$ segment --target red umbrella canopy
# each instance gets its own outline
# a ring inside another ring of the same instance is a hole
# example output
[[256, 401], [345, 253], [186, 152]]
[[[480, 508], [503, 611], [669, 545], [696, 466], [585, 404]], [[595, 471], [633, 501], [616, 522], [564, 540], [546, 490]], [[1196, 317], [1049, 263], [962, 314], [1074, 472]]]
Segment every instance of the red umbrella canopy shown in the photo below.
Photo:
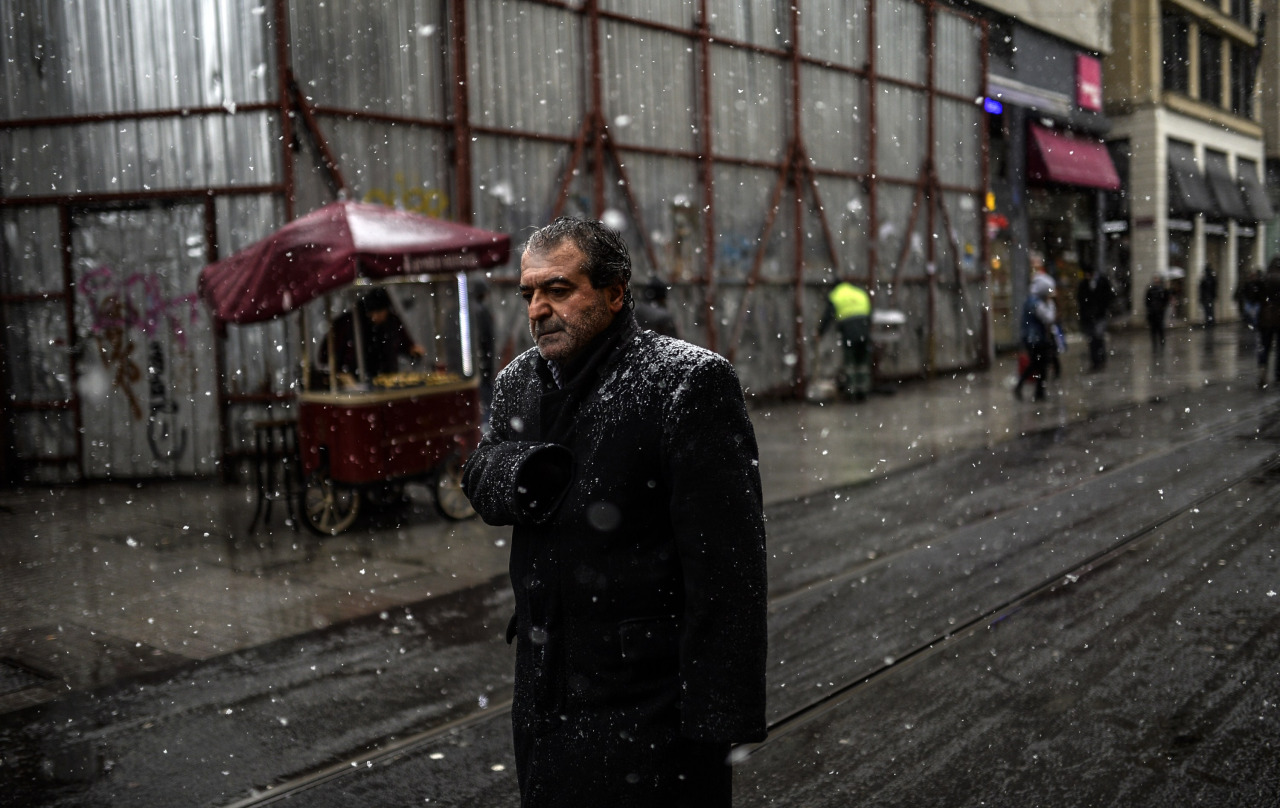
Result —
[[288, 224], [261, 241], [201, 270], [198, 291], [219, 320], [250, 324], [281, 316], [332, 290], [364, 278], [376, 279], [397, 275], [464, 271], [495, 266], [507, 262], [511, 243], [507, 235], [372, 204], [344, 201], [332, 203]]

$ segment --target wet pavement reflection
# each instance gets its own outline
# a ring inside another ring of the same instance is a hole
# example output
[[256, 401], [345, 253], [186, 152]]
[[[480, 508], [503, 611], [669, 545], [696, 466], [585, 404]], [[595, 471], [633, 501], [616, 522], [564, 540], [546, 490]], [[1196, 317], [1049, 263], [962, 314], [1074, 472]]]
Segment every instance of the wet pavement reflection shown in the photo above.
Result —
[[20, 539], [4, 542], [0, 557], [5, 598], [0, 610], [0, 659], [40, 681], [34, 686], [12, 687], [0, 696], [0, 711], [26, 706], [66, 691], [100, 687], [121, 678], [164, 669], [318, 629], [395, 606], [424, 600], [490, 580], [506, 568], [506, 534], [477, 522], [446, 522], [435, 515], [425, 491], [416, 496], [410, 485], [408, 502], [341, 536], [321, 538], [289, 526], [280, 518], [251, 534], [246, 528], [254, 494], [243, 486], [206, 481], [106, 483], [0, 494], [0, 533]]
[[[249, 487], [208, 481], [109, 483], [0, 492], [0, 534], [15, 538], [0, 545], [0, 577], [7, 596], [0, 605], [0, 659], [8, 686], [0, 696], [0, 712], [38, 703], [62, 693], [105, 686], [116, 680], [214, 657], [503, 578], [507, 561], [507, 531], [475, 521], [451, 522], [435, 516], [427, 490], [408, 486], [406, 500], [337, 537], [320, 538], [288, 524], [284, 507], [254, 533], [247, 530], [255, 500]], [[1129, 332], [1112, 335], [1110, 364], [1102, 374], [1083, 373], [1084, 345], [1077, 341], [1063, 358], [1064, 372], [1043, 403], [1019, 402], [1011, 395], [1015, 358], [1000, 357], [994, 369], [892, 385], [862, 404], [822, 401], [820, 384], [809, 401], [757, 403], [752, 415], [761, 452], [761, 471], [767, 505], [785, 502], [924, 463], [958, 449], [985, 446], [1088, 418], [1090, 413], [1210, 384], [1235, 384], [1252, 379], [1251, 335], [1233, 325], [1211, 330], [1174, 331], [1163, 353], [1153, 356], [1144, 333]]]
[[[48, 804], [82, 804], [81, 797], [130, 789], [131, 805], [171, 804], [174, 793], [235, 795], [345, 758], [375, 739], [403, 737], [492, 709], [510, 697], [510, 659], [500, 637], [511, 607], [505, 579], [508, 530], [438, 518], [427, 491], [408, 486], [406, 496], [340, 536], [321, 538], [287, 523], [284, 509], [250, 533], [255, 492], [243, 485], [181, 480], [0, 491], [0, 574], [7, 596], [0, 605], [0, 746], [26, 786], [65, 793]], [[1075, 345], [1044, 403], [1018, 402], [1011, 393], [1014, 358], [1002, 357], [994, 369], [896, 385], [860, 405], [821, 400], [821, 385], [808, 402], [757, 402], [754, 411], [768, 513], [776, 631], [796, 647], [782, 652], [792, 664], [775, 675], [774, 714], [804, 702], [804, 682], [830, 675], [800, 663], [800, 649], [814, 644], [813, 665], [834, 654], [828, 620], [847, 625], [831, 597], [803, 594], [827, 576], [845, 577], [856, 600], [869, 570], [931, 579], [957, 560], [962, 582], [993, 556], [1003, 577], [1013, 569], [1000, 541], [989, 541], [978, 522], [986, 514], [1060, 500], [1058, 514], [1077, 508], [1074, 487], [1121, 462], [1156, 480], [1169, 450], [1233, 409], [1255, 413], [1279, 398], [1254, 388], [1249, 335], [1225, 326], [1214, 331], [1176, 331], [1162, 355], [1153, 356], [1143, 334], [1115, 335], [1110, 366], [1103, 374], [1082, 373], [1083, 346]], [[921, 585], [898, 582], [875, 597], [878, 603], [905, 592], [898, 619], [927, 621], [971, 608], [962, 585], [920, 600]], [[928, 550], [931, 536], [962, 536], [973, 525], [971, 554], [959, 560]], [[864, 656], [866, 635], [891, 648], [890, 637], [924, 629], [870, 626], [846, 651]], [[1124, 513], [1130, 493], [1102, 486], [1088, 504]], [[1022, 560], [1033, 578], [1063, 562], [1032, 547]], [[1097, 532], [1059, 535], [1074, 551], [1110, 536], [1108, 523]], [[863, 486], [860, 501], [845, 505], [850, 485], [880, 478], [907, 484]], [[1116, 426], [1127, 407], [1143, 417], [1141, 427]], [[509, 746], [497, 736], [484, 741], [495, 755]], [[1017, 582], [1008, 577], [982, 589], [988, 594]], [[174, 766], [188, 773], [189, 782], [173, 782]], [[1212, 465], [1196, 460], [1197, 474], [1212, 474]], [[818, 496], [832, 496], [830, 506], [812, 507]]]

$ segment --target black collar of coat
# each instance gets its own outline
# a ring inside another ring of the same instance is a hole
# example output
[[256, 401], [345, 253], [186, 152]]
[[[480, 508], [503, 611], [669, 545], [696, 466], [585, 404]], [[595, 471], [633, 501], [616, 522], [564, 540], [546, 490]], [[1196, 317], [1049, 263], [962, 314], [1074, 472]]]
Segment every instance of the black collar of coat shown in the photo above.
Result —
[[[561, 383], [559, 387], [566, 390], [591, 381], [602, 370], [610, 364], [609, 360], [619, 345], [639, 331], [637, 322], [631, 309], [618, 313], [607, 327], [592, 339], [576, 358], [559, 366]], [[544, 384], [544, 391], [556, 390], [557, 386], [548, 365], [548, 361], [539, 356], [537, 360], [537, 371]]]
[[539, 356], [536, 365], [543, 391], [539, 408], [539, 440], [563, 444], [569, 442], [576, 428], [581, 403], [597, 385], [597, 381], [616, 361], [623, 345], [640, 331], [632, 312], [627, 310], [618, 314], [606, 329], [590, 341], [579, 356], [560, 369], [563, 387], [557, 387], [545, 359]]

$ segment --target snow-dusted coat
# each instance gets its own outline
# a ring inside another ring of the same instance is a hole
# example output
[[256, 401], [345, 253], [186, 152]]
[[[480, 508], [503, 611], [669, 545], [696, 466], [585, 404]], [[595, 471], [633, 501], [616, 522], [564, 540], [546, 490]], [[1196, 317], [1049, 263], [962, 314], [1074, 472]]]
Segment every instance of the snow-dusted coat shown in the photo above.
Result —
[[640, 329], [625, 310], [584, 352], [582, 364], [560, 390], [535, 348], [519, 356], [496, 378], [491, 429], [464, 470], [464, 488], [486, 523], [514, 525], [510, 569], [517, 610], [508, 638], [517, 637], [513, 724], [523, 805], [660, 805], [674, 794], [675, 774], [693, 742], [727, 745], [764, 738], [766, 579], [763, 519], [755, 437], [735, 372], [727, 361], [706, 349]]

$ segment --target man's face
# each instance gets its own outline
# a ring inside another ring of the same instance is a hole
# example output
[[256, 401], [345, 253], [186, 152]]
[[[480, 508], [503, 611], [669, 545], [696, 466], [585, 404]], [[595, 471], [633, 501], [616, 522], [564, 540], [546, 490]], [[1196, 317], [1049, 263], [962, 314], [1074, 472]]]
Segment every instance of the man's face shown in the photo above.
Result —
[[565, 242], [540, 252], [528, 251], [521, 258], [520, 291], [528, 306], [530, 332], [543, 359], [564, 363], [575, 358], [590, 341], [604, 330], [623, 307], [624, 289], [620, 283], [601, 289], [593, 288], [584, 267], [585, 256], [573, 243]]

